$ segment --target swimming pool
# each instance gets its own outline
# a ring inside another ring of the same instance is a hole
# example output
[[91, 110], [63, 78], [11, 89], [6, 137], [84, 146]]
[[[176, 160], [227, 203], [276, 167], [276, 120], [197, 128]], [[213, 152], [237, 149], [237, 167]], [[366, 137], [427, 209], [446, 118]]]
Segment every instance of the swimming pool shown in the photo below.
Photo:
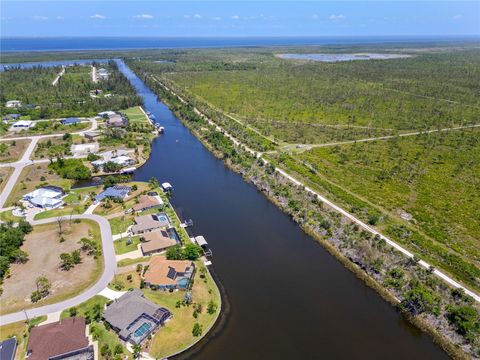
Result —
[[147, 322], [144, 322], [140, 327], [136, 329], [134, 333], [134, 337], [138, 338], [142, 338], [145, 334], [146, 333], [151, 329], [152, 326], [153, 325]]

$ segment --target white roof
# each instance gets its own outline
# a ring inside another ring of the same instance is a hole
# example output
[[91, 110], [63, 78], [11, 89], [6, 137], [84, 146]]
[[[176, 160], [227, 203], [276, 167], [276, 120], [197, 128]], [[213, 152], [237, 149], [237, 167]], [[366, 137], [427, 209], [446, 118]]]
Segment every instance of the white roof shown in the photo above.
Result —
[[115, 163], [118, 164], [122, 164], [133, 161], [133, 159], [127, 156], [121, 155], [110, 159], [110, 161]]
[[44, 207], [46, 206], [53, 207], [57, 206], [63, 203], [62, 199], [49, 198], [41, 196], [38, 196], [34, 197], [29, 200], [32, 204]]
[[98, 113], [98, 116], [102, 116], [106, 115], [109, 116], [117, 114], [113, 111], [106, 111]]
[[52, 199], [62, 195], [62, 193], [61, 192], [50, 189], [43, 188], [39, 188], [25, 195], [24, 194], [24, 198], [34, 198], [39, 197], [50, 198]]
[[101, 166], [105, 164], [106, 162], [107, 161], [100, 159], [98, 159], [91, 162], [91, 164], [95, 166]]
[[16, 127], [30, 127], [34, 122], [30, 120], [20, 120], [16, 122], [11, 126]]
[[204, 245], [208, 245], [208, 244], [204, 237], [202, 236], [197, 236], [194, 238], [196, 243], [201, 246]]
[[170, 189], [174, 187], [168, 182], [165, 182], [161, 184], [162, 188], [166, 190], [166, 189]]
[[98, 149], [98, 143], [88, 143], [84, 144], [76, 144], [72, 145], [72, 151], [80, 151], [85, 150]]

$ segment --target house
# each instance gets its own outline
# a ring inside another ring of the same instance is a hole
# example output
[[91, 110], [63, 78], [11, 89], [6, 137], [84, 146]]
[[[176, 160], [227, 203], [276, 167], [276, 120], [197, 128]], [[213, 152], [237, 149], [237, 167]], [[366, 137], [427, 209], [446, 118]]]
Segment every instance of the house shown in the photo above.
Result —
[[108, 116], [108, 118], [106, 121], [106, 125], [109, 127], [124, 127], [128, 126], [128, 119], [122, 115], [118, 113], [114, 113], [113, 115]]
[[146, 233], [141, 236], [142, 243], [141, 244], [141, 250], [144, 256], [150, 255], [156, 253], [161, 252], [172, 246], [174, 246], [178, 244], [177, 240], [169, 236], [168, 230], [159, 229]]
[[61, 199], [64, 194], [63, 189], [58, 187], [50, 186], [46, 186], [48, 187], [39, 188], [31, 192], [24, 195], [22, 199], [29, 202], [34, 206], [45, 209], [53, 209], [63, 205], [63, 201]]
[[6, 121], [15, 120], [19, 119], [22, 115], [20, 114], [8, 114], [2, 118], [4, 119], [2, 120]]
[[131, 187], [127, 186], [122, 186], [116, 185], [112, 187], [109, 187], [102, 192], [96, 196], [95, 200], [98, 202], [106, 198], [112, 198], [123, 199], [127, 197], [131, 190]]
[[112, 157], [109, 161], [114, 163], [123, 167], [135, 164], [136, 162], [135, 160], [129, 157], [124, 155], [119, 155], [121, 156]]
[[159, 306], [144, 298], [143, 293], [138, 289], [134, 289], [133, 291], [129, 291], [116, 300], [107, 307], [103, 314], [103, 319], [110, 324], [113, 330], [117, 332], [121, 340], [133, 344], [139, 344], [159, 327], [172, 317], [171, 312], [167, 309]]
[[72, 125], [80, 123], [80, 119], [75, 117], [69, 117], [71, 118], [66, 118], [60, 121], [61, 124], [64, 125]]
[[139, 202], [138, 204], [134, 204], [132, 207], [135, 212], [139, 212], [147, 210], [154, 208], [162, 208], [164, 205], [164, 203], [160, 196], [141, 195], [139, 198]]
[[155, 286], [161, 289], [188, 289], [194, 274], [195, 266], [193, 262], [189, 260], [169, 260], [156, 256], [158, 257], [153, 257], [149, 263], [148, 269], [144, 275], [144, 281], [147, 286]]
[[22, 106], [21, 101], [17, 100], [11, 100], [6, 102], [5, 107], [10, 108], [17, 108]]
[[36, 123], [34, 121], [28, 120], [20, 120], [12, 124], [11, 128], [14, 129], [20, 129], [18, 130], [24, 129], [28, 129], [35, 126]]
[[101, 112], [97, 114], [100, 117], [108, 117], [112, 116], [116, 114], [116, 112], [112, 111], [103, 111], [105, 112]]
[[96, 141], [92, 143], [80, 144], [72, 144], [71, 149], [71, 151], [74, 155], [78, 156], [83, 155], [87, 155], [90, 153], [94, 153], [98, 151], [99, 149], [99, 145]]
[[93, 131], [89, 131], [84, 133], [84, 137], [89, 140], [92, 141], [96, 138], [100, 136], [101, 134], [98, 132]]
[[11, 337], [13, 338], [10, 338], [0, 342], [0, 359], [3, 360], [14, 360], [17, 347], [17, 344], [16, 337]]
[[170, 222], [168, 216], [164, 213], [160, 213], [158, 214], [151, 214], [135, 217], [135, 224], [133, 225], [131, 230], [133, 234], [140, 234], [157, 229], [161, 228], [165, 228], [170, 226]]
[[101, 80], [108, 79], [109, 74], [107, 70], [105, 68], [101, 68], [97, 70], [97, 78], [99, 78]]
[[33, 327], [28, 340], [26, 358], [29, 360], [89, 360], [94, 360], [94, 348], [87, 336], [87, 329], [84, 318], [76, 317], [71, 317], [59, 321], [44, 325]]

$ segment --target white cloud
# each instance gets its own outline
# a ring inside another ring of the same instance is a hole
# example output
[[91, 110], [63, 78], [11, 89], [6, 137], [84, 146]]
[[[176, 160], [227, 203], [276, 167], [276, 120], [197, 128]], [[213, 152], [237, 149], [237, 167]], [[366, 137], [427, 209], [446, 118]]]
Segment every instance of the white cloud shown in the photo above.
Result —
[[217, 16], [218, 17], [213, 17], [212, 19], [216, 21], [218, 21], [222, 20], [222, 18]]
[[193, 17], [197, 19], [201, 19], [203, 17], [199, 14], [194, 14]]
[[59, 20], [64, 20], [64, 17], [62, 16], [57, 16], [56, 19]]
[[336, 21], [341, 21], [346, 19], [346, 15], [345, 17], [343, 14], [339, 14], [337, 15], [333, 14], [329, 16], [329, 20]]
[[463, 17], [462, 16], [461, 14], [456, 14], [458, 15], [455, 15], [451, 18], [454, 20], [459, 20]]
[[100, 14], [96, 14], [89, 17], [92, 19], [100, 19], [98, 20], [106, 19], [106, 16]]
[[44, 16], [41, 16], [37, 15], [32, 17], [34, 20], [38, 20], [43, 21], [48, 20], [48, 17]]
[[318, 20], [319, 18], [320, 17], [316, 14], [312, 15], [312, 17], [314, 20]]
[[153, 15], [149, 14], [138, 14], [140, 15], [136, 15], [132, 18], [136, 19], [145, 20], [149, 20], [154, 18]]
[[240, 18], [240, 16], [236, 15], [232, 16], [232, 19], [237, 20], [241, 19]]

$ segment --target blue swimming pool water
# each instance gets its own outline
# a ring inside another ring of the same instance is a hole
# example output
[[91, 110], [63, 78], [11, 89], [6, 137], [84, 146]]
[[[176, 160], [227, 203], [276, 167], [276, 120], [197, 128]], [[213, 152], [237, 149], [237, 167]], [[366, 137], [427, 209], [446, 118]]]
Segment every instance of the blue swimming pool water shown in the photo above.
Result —
[[149, 331], [152, 326], [150, 323], [144, 322], [134, 333], [134, 337], [139, 338], [141, 338], [145, 333]]

